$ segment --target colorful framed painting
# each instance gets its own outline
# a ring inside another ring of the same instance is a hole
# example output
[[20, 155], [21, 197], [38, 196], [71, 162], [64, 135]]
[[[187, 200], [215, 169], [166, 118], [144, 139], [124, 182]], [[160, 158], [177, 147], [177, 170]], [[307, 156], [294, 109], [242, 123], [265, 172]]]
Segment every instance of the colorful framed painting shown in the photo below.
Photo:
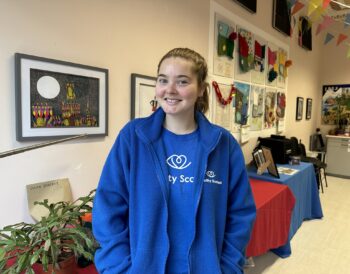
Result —
[[296, 112], [296, 120], [302, 120], [303, 112], [303, 106], [304, 98], [300, 97], [297, 97]]
[[155, 95], [156, 77], [154, 77], [133, 73], [131, 76], [131, 119], [149, 116], [158, 108], [158, 103]]
[[312, 100], [311, 98], [307, 98], [306, 103], [306, 117], [307, 121], [309, 119], [311, 119], [312, 107]]
[[18, 141], [24, 141], [53, 139], [84, 134], [88, 136], [108, 136], [108, 70], [106, 69], [30, 55], [19, 53], [15, 53], [15, 79], [16, 101], [16, 137]]

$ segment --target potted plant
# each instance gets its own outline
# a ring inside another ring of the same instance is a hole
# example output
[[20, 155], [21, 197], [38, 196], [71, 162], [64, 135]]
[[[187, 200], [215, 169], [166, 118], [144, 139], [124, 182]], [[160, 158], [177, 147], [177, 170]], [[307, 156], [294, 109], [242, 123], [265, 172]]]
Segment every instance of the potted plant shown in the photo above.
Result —
[[86, 214], [91, 212], [95, 189], [86, 196], [82, 197], [73, 202], [65, 202], [49, 203], [48, 200], [38, 201], [34, 203], [43, 206], [48, 209], [48, 216], [42, 218], [39, 222], [32, 224], [24, 222], [7, 226], [0, 230], [0, 274], [24, 273], [28, 274], [37, 273], [38, 269], [42, 269], [46, 273], [57, 273], [63, 267], [62, 263], [68, 260], [75, 262], [79, 256], [83, 256], [87, 259], [92, 260], [95, 247], [95, 242], [92, 235], [91, 230], [85, 227], [82, 221], [82, 217]]

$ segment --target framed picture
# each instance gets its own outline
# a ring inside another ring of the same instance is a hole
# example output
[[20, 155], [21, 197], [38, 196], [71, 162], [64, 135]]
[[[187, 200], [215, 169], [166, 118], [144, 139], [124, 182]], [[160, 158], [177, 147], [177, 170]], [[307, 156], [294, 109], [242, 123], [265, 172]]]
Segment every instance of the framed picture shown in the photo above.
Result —
[[158, 108], [158, 103], [155, 96], [156, 77], [154, 77], [133, 73], [131, 76], [131, 119], [149, 116]]
[[304, 98], [302, 97], [297, 97], [296, 112], [296, 120], [300, 120], [302, 119], [303, 111], [303, 106]]
[[311, 119], [312, 107], [312, 100], [311, 98], [307, 98], [306, 103], [306, 119]]
[[252, 13], [256, 13], [257, 7], [257, 0], [233, 0], [239, 4], [243, 7], [247, 9], [248, 11]]
[[16, 111], [16, 137], [18, 141], [53, 139], [63, 137], [85, 134], [89, 136], [108, 136], [108, 70], [106, 69], [89, 66], [24, 54], [20, 53], [15, 53], [15, 77]]
[[267, 168], [268, 169], [268, 173], [273, 176], [277, 178], [280, 178], [279, 173], [273, 158], [272, 153], [270, 148], [262, 146], [261, 148], [264, 156], [267, 162], [268, 160], [269, 164]]

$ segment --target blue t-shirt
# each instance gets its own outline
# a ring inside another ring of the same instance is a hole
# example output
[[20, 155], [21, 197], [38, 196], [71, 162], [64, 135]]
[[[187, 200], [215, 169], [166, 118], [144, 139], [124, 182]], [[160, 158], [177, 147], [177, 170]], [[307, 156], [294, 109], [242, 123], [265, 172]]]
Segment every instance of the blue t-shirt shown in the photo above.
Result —
[[178, 135], [164, 129], [162, 134], [165, 150], [167, 157], [166, 163], [168, 168], [169, 197], [168, 206], [169, 213], [168, 226], [168, 232], [170, 243], [170, 248], [166, 270], [166, 274], [179, 274], [188, 273], [188, 252], [192, 239], [194, 223], [193, 213], [194, 209], [194, 185], [196, 181], [195, 175], [197, 171], [193, 168], [195, 165], [198, 141], [198, 129], [191, 134]]

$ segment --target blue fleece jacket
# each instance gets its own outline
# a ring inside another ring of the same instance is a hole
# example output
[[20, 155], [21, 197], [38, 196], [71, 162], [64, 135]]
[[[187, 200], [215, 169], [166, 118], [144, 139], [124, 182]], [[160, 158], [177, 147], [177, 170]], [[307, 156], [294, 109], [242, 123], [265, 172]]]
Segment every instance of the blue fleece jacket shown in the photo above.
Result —
[[[105, 163], [95, 197], [93, 209], [93, 232], [100, 246], [95, 255], [95, 264], [99, 273], [108, 274], [126, 273], [131, 274], [164, 274], [169, 250], [169, 241], [167, 230], [169, 185], [167, 175], [166, 158], [163, 143], [160, 137], [165, 116], [163, 109], [159, 109], [149, 117], [132, 120], [122, 129]], [[239, 145], [228, 131], [209, 122], [204, 115], [198, 112], [196, 118], [199, 130], [199, 142], [197, 156], [202, 161], [196, 161], [197, 182], [194, 187], [195, 195], [195, 210], [193, 214], [194, 226], [191, 245], [188, 254], [189, 267], [188, 274], [228, 274], [243, 273], [244, 256], [245, 248], [249, 240], [253, 223], [255, 219], [256, 209], [245, 168], [244, 159]]]

